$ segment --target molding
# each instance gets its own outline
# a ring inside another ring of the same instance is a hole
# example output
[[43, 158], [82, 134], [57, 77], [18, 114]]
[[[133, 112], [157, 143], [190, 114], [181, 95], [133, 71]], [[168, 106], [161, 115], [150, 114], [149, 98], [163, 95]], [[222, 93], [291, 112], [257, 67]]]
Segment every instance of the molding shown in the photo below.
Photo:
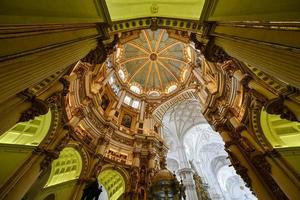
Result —
[[201, 24], [196, 20], [186, 20], [169, 18], [155, 17], [149, 17], [147, 18], [141, 18], [129, 20], [119, 21], [113, 22], [110, 28], [109, 27], [109, 31], [111, 35], [115, 33], [143, 29], [150, 29], [154, 26], [157, 28], [182, 30], [196, 32], [200, 32], [201, 26]]

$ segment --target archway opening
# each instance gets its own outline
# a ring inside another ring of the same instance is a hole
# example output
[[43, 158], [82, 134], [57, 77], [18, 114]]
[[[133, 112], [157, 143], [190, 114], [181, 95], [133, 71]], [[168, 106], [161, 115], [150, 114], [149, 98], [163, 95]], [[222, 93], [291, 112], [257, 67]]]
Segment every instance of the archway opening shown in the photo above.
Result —
[[2, 135], [0, 137], [0, 143], [9, 144], [25, 145], [32, 146], [38, 146], [47, 134], [51, 125], [51, 121], [52, 117], [51, 115], [51, 111], [49, 110], [47, 114], [38, 116], [36, 117], [32, 120], [25, 122], [20, 122], [18, 123]]
[[107, 169], [100, 173], [98, 177], [98, 180], [103, 187], [103, 192], [100, 194], [99, 199], [104, 200], [117, 200], [125, 191], [125, 181], [123, 177], [118, 171], [111, 169]]
[[2, 165], [0, 169], [0, 185], [10, 177], [14, 172], [14, 170], [21, 166], [31, 154], [35, 147], [41, 143], [48, 133], [51, 126], [52, 116], [50, 109], [47, 114], [36, 117], [32, 120], [26, 122], [22, 122], [18, 123], [11, 128], [0, 136], [0, 160], [5, 161], [5, 165]]
[[286, 120], [285, 119], [281, 119], [279, 115], [275, 115], [269, 114], [262, 108], [260, 118], [260, 124], [263, 132], [265, 136], [272, 148], [276, 149], [292, 169], [292, 170], [298, 174], [300, 174], [300, 157], [299, 153], [300, 143], [300, 123]]
[[82, 168], [82, 160], [80, 155], [78, 151], [71, 147], [65, 147], [61, 152], [58, 158], [52, 162], [52, 166], [50, 175], [45, 187], [47, 187], [51, 186], [65, 182], [76, 179], [78, 178], [81, 172]]
[[261, 114], [261, 118], [260, 120], [262, 129], [264, 133], [264, 134], [273, 148], [297, 147], [300, 147], [300, 123], [298, 122], [289, 121], [284, 119], [281, 119], [279, 115], [275, 115], [269, 114], [263, 109], [262, 108]]

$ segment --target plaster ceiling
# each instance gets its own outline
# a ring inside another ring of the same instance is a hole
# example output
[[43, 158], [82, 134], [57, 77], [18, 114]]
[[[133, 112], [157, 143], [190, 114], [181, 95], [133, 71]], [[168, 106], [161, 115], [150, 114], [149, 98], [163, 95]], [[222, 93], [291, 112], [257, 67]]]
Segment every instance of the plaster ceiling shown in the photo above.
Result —
[[197, 125], [202, 124], [207, 124], [207, 122], [201, 113], [200, 106], [199, 102], [196, 100], [185, 100], [167, 111], [163, 118], [164, 130], [164, 136], [169, 133], [170, 133], [172, 138], [182, 140], [184, 136], [189, 130]]
[[184, 0], [186, 1], [178, 0], [106, 0], [106, 4], [107, 4], [110, 16], [113, 22], [114, 21], [124, 20], [131, 19], [147, 17], [164, 17], [173, 18], [188, 19], [199, 20], [200, 16], [204, 4], [204, 0]]

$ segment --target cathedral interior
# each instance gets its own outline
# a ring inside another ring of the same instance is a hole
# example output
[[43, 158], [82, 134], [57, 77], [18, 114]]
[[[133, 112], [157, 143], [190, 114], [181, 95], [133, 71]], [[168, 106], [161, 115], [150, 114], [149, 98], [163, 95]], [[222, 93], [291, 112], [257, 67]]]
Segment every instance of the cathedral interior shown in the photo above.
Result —
[[0, 199], [13, 200], [200, 200], [299, 200], [300, 193], [300, 1], [293, 0], [75, 0], [0, 0], [0, 195]]

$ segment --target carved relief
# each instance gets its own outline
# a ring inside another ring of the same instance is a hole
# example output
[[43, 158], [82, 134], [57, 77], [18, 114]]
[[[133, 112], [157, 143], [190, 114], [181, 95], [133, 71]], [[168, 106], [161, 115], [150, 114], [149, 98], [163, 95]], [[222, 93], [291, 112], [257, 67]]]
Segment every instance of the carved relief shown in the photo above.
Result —
[[102, 40], [98, 40], [98, 44], [96, 48], [88, 53], [88, 55], [82, 59], [82, 62], [86, 62], [92, 64], [92, 65], [101, 64], [105, 61], [108, 55], [112, 53], [114, 47], [117, 43], [119, 39], [118, 36], [119, 35], [114, 35], [114, 38], [112, 42], [108, 44], [105, 45]]
[[31, 100], [32, 104], [31, 108], [30, 108], [22, 113], [21, 114], [19, 121], [20, 122], [25, 122], [33, 119], [37, 116], [46, 114], [47, 113], [49, 109], [47, 103], [46, 103], [42, 100], [34, 98]]

